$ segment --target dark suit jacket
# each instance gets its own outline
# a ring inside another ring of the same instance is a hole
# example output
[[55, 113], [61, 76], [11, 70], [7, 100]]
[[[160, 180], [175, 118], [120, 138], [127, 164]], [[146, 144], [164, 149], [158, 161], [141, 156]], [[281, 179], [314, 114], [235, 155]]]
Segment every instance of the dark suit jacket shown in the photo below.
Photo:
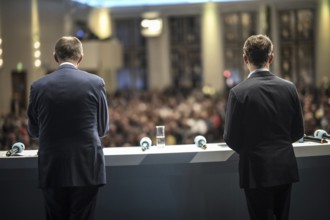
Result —
[[291, 183], [299, 180], [296, 158], [293, 150], [292, 143], [302, 138], [304, 134], [303, 117], [300, 103], [296, 89], [293, 83], [280, 78], [267, 71], [255, 72], [252, 76], [231, 89], [228, 99], [225, 122], [224, 139], [228, 146], [239, 154], [239, 164], [240, 188], [248, 188], [267, 187]]
[[69, 64], [63, 64], [56, 71], [38, 80], [31, 85], [30, 97], [28, 111], [28, 130], [31, 136], [39, 139], [38, 161], [39, 173], [39, 184], [40, 188], [57, 187], [86, 186], [106, 184], [105, 163], [100, 137], [105, 136], [108, 131], [108, 108], [103, 79], [97, 76], [77, 69], [73, 66]]

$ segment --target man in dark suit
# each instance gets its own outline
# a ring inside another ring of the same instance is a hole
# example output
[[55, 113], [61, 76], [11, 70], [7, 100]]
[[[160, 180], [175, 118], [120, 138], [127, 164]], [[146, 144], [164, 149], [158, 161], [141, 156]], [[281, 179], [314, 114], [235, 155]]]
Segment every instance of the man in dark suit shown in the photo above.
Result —
[[299, 181], [298, 171], [296, 159], [293, 148], [292, 143], [303, 137], [304, 133], [303, 116], [299, 98], [294, 84], [278, 77], [269, 71], [269, 67], [273, 60], [273, 45], [271, 41], [267, 36], [261, 35], [255, 35], [248, 38], [245, 43], [243, 49], [243, 60], [250, 72], [248, 78], [230, 90], [227, 106], [225, 122], [224, 139], [228, 146], [239, 154], [239, 167], [240, 187], [244, 189], [251, 220], [285, 220], [289, 219], [290, 200], [292, 183]]
[[83, 57], [83, 49], [82, 44], [76, 37], [61, 37], [56, 44], [54, 57], [59, 66], [55, 71], [33, 83], [31, 87], [28, 111], [28, 130], [31, 136], [39, 139], [38, 161], [39, 179], [39, 186], [43, 192], [45, 203], [47, 220], [93, 220], [98, 188], [106, 183], [105, 163], [102, 144], [100, 138], [106, 135], [109, 129], [108, 124], [109, 117], [104, 80], [98, 76], [77, 69]]

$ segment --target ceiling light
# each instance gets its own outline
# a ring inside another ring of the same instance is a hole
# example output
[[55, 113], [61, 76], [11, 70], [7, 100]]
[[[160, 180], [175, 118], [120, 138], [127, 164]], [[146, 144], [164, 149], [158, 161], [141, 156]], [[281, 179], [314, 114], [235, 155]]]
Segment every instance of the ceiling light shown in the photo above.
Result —
[[[127, 7], [146, 6], [167, 5], [187, 4], [206, 3], [210, 1], [211, 0], [72, 0], [72, 1], [88, 5], [94, 7], [108, 7], [112, 8], [119, 7]], [[213, 2], [235, 2], [250, 1], [252, 0], [213, 0]]]

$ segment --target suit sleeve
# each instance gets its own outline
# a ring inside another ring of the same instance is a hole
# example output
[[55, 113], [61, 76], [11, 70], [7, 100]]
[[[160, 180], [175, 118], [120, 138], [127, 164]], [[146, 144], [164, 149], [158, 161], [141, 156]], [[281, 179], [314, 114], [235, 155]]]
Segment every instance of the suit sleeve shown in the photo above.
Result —
[[295, 112], [296, 110], [293, 120], [291, 134], [291, 141], [294, 142], [298, 141], [300, 139], [304, 136], [304, 121], [303, 116], [302, 109], [298, 94], [298, 93], [295, 87], [294, 89], [295, 101]]
[[98, 127], [97, 125], [99, 137], [103, 137], [106, 136], [109, 130], [109, 112], [106, 94], [105, 85], [105, 84], [103, 80], [102, 81], [100, 89], [99, 101], [98, 110], [98, 117], [97, 115], [98, 123]]
[[29, 103], [27, 112], [28, 118], [28, 131], [29, 135], [33, 138], [39, 138], [39, 133], [38, 116], [38, 112], [36, 104], [36, 92], [33, 86], [31, 86], [30, 90]]
[[238, 153], [240, 153], [240, 146], [239, 142], [242, 137], [241, 134], [240, 125], [242, 121], [241, 120], [239, 108], [239, 103], [237, 98], [234, 92], [231, 90], [229, 94], [226, 110], [225, 122], [224, 135], [224, 140], [230, 148], [237, 152]]

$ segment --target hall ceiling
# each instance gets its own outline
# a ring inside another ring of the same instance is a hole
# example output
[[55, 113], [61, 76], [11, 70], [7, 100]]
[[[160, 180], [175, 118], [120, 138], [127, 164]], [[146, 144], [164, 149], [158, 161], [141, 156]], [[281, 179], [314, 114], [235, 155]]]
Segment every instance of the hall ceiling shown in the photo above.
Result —
[[210, 1], [217, 2], [235, 2], [252, 1], [250, 0], [73, 0], [71, 1], [76, 2], [94, 7], [107, 7], [112, 8], [121, 7], [125, 7], [146, 6], [167, 5], [188, 4], [192, 4], [205, 3]]

